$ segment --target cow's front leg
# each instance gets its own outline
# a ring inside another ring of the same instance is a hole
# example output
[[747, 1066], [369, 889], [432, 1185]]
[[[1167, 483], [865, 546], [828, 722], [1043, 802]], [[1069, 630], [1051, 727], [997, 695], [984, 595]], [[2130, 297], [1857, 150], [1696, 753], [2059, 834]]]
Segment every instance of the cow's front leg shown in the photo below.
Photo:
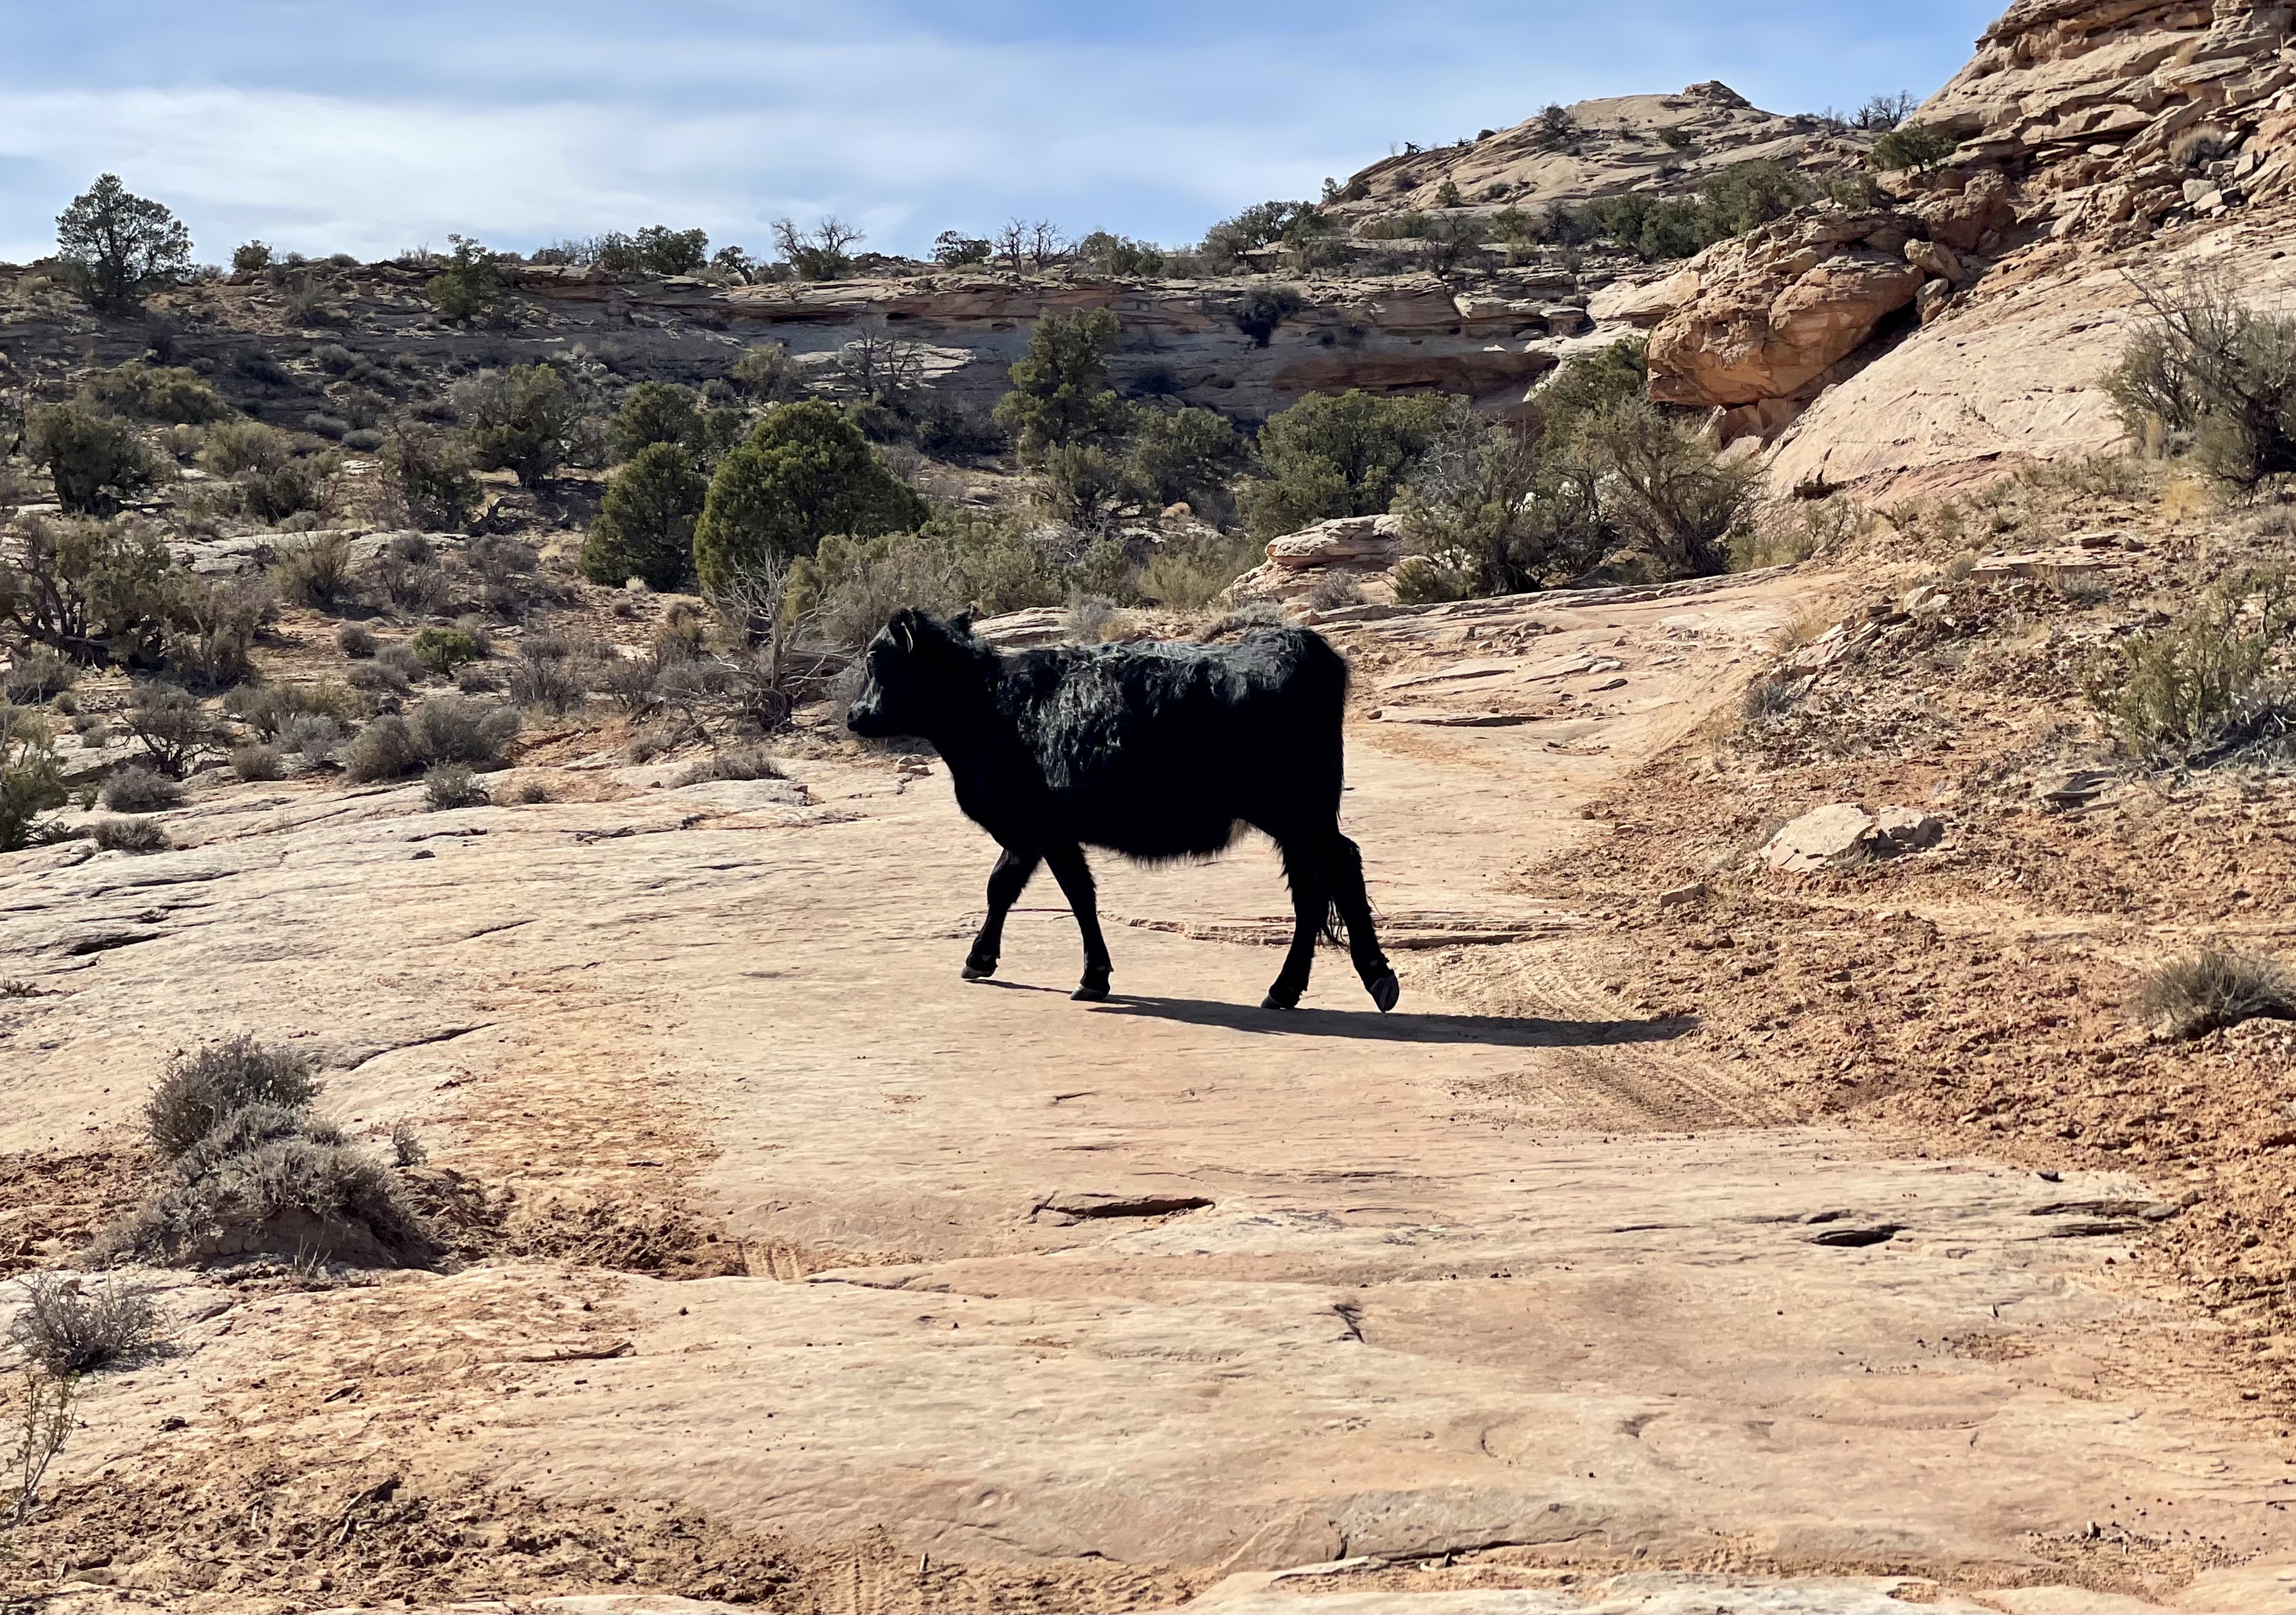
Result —
[[1041, 862], [1039, 856], [1005, 848], [993, 869], [988, 883], [988, 913], [961, 972], [967, 981], [994, 976], [1001, 953], [1001, 937], [1006, 917]]
[[1095, 883], [1081, 848], [1072, 843], [1060, 848], [1047, 848], [1044, 856], [1070, 904], [1082, 939], [1085, 956], [1083, 974], [1078, 988], [1070, 996], [1078, 1000], [1096, 1001], [1108, 997], [1111, 963], [1097, 919]]

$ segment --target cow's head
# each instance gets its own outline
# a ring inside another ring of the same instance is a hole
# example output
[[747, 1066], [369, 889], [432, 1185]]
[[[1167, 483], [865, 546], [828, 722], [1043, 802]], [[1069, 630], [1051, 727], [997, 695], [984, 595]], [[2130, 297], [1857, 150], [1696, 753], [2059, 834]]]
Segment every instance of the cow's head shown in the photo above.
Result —
[[945, 622], [916, 609], [906, 608], [897, 611], [867, 647], [865, 662], [865, 684], [847, 713], [847, 727], [862, 737], [929, 736], [954, 712], [968, 681], [977, 685], [980, 645], [971, 635], [972, 613], [964, 611]]

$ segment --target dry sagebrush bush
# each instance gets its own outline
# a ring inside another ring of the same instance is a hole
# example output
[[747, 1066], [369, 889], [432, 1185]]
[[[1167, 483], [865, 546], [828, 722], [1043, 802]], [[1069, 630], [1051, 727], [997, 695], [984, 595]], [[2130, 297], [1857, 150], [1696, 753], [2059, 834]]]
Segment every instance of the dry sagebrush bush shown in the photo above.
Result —
[[250, 1036], [243, 1034], [174, 1058], [169, 1063], [144, 1109], [145, 1130], [154, 1145], [169, 1157], [181, 1157], [208, 1135], [229, 1113], [252, 1105], [269, 1105], [296, 1111], [308, 1104], [320, 1090], [307, 1059], [294, 1051], [266, 1049]]
[[92, 840], [100, 850], [142, 854], [169, 850], [174, 846], [165, 829], [149, 817], [124, 816], [97, 820], [90, 832]]
[[101, 800], [107, 810], [116, 813], [146, 813], [180, 806], [184, 799], [182, 784], [152, 770], [129, 764], [112, 772], [101, 789]]
[[2131, 1005], [2138, 1019], [2148, 1025], [2165, 1022], [2171, 1036], [2188, 1039], [2252, 1019], [2296, 1020], [2296, 978], [2275, 960], [2211, 948], [2164, 964], [2145, 979]]
[[20, 1280], [26, 1301], [9, 1329], [9, 1340], [31, 1362], [59, 1379], [133, 1359], [150, 1350], [160, 1340], [160, 1320], [156, 1308], [143, 1289], [119, 1281], [90, 1290], [81, 1281], [54, 1274], [34, 1272]]

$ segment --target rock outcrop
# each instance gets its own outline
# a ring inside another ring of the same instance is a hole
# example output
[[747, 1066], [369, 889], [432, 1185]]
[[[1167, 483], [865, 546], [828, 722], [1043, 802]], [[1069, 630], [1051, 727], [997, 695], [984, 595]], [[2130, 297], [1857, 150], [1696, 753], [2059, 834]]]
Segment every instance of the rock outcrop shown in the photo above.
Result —
[[1841, 212], [1784, 220], [1709, 249], [1670, 281], [1683, 299], [1659, 322], [1648, 344], [1652, 398], [1664, 403], [1731, 407], [1800, 396], [1869, 340], [1883, 321], [1913, 305], [1931, 274], [1906, 258], [1907, 250], [1931, 244], [1913, 239], [1920, 221], [1893, 211]]
[[1389, 514], [1332, 519], [1269, 542], [1265, 563], [1231, 584], [1228, 597], [1238, 603], [1252, 600], [1288, 601], [1310, 595], [1321, 583], [1343, 581], [1352, 584], [1363, 600], [1377, 603], [1393, 600], [1390, 573], [1402, 557], [1401, 518]]
[[[1690, 85], [1678, 94], [1645, 94], [1587, 100], [1567, 106], [1559, 126], [1542, 113], [1501, 131], [1485, 131], [1473, 139], [1423, 151], [1412, 147], [1360, 170], [1341, 187], [1337, 212], [1351, 220], [1398, 212], [1456, 208], [1483, 214], [1505, 206], [1533, 210], [1631, 192], [1690, 195], [1715, 174], [1734, 163], [1759, 159], [1819, 176], [1858, 167], [1874, 135], [1840, 128], [1816, 118], [1765, 112], [1721, 82]], [[1460, 200], [1447, 201], [1447, 185]]]
[[1923, 302], [1922, 327], [1894, 344], [1874, 343], [1781, 435], [1770, 468], [1773, 485], [1857, 484], [1871, 497], [1964, 487], [2025, 461], [2106, 452], [2123, 442], [2123, 428], [2101, 385], [2143, 315], [2138, 279], [2172, 279], [2189, 271], [2226, 275], [2257, 303], [2275, 306], [2296, 290], [2296, 266], [2284, 243], [2296, 215], [2296, 60], [2290, 5], [2258, 0], [2019, 0], [1984, 35], [1971, 62], [1915, 116], [1960, 138], [1958, 151], [1936, 173], [1904, 176], [1903, 200], [1931, 241], [1952, 250], [1966, 278]]
[[1131, 281], [1055, 275], [947, 274], [898, 280], [718, 287], [699, 280], [620, 281], [593, 270], [531, 266], [521, 271], [520, 286], [554, 305], [587, 306], [611, 321], [696, 320], [749, 338], [783, 341], [801, 367], [831, 366], [865, 321], [918, 346], [937, 390], [984, 407], [1005, 390], [1008, 367], [1024, 353], [1034, 322], [1048, 313], [1111, 309], [1123, 324], [1125, 344], [1111, 365], [1118, 385], [1256, 419], [1314, 391], [1436, 389], [1467, 395], [1497, 409], [1511, 406], [1562, 357], [1557, 344], [1582, 334], [1590, 324], [1570, 276], [1504, 273], [1469, 293], [1456, 293], [1433, 273], [1301, 283], [1293, 288], [1300, 303], [1263, 341], [1246, 333], [1239, 318], [1248, 297], [1266, 282]]

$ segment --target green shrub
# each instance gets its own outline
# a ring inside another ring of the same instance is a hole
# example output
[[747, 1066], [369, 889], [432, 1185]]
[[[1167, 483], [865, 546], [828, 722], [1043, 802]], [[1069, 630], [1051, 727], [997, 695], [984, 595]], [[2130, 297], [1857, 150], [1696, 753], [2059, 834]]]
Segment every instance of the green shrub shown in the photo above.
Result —
[[99, 820], [90, 828], [90, 837], [97, 849], [141, 855], [169, 850], [174, 845], [163, 827], [152, 819], [140, 817], [119, 817]]
[[231, 261], [233, 272], [242, 274], [255, 274], [269, 266], [273, 259], [273, 248], [258, 238], [242, 244], [234, 250]]
[[1083, 530], [1100, 528], [1122, 508], [1135, 502], [1134, 489], [1119, 458], [1095, 444], [1067, 444], [1046, 451], [1039, 460], [1042, 501], [1057, 519]]
[[1267, 348], [1273, 334], [1284, 320], [1300, 312], [1306, 304], [1298, 291], [1291, 287], [1256, 287], [1243, 294], [1232, 317], [1237, 330], [1252, 340], [1255, 348]]
[[221, 749], [221, 734], [197, 698], [181, 686], [150, 679], [139, 685], [122, 721], [144, 749], [153, 767], [172, 778], [181, 778], [201, 756]]
[[54, 699], [70, 690], [78, 678], [78, 666], [45, 645], [36, 644], [20, 650], [12, 658], [4, 675], [0, 675], [0, 697], [9, 703], [29, 705]]
[[278, 429], [251, 421], [226, 421], [209, 429], [199, 458], [212, 474], [229, 480], [230, 501], [242, 512], [267, 523], [276, 523], [303, 512], [323, 511], [328, 504], [340, 461], [332, 453], [306, 457], [297, 456], [293, 439]]
[[675, 444], [685, 447], [706, 468], [740, 440], [743, 421], [739, 410], [709, 410], [699, 407], [693, 394], [683, 387], [651, 381], [629, 389], [615, 416], [608, 432], [608, 456], [614, 464], [634, 460], [644, 448], [656, 444]]
[[1240, 266], [1245, 254], [1273, 244], [1297, 245], [1324, 233], [1325, 221], [1316, 203], [1272, 201], [1250, 206], [1234, 217], [1216, 224], [1205, 234], [1201, 250], [1217, 269], [1230, 269]]
[[2189, 447], [2208, 474], [2239, 489], [2251, 490], [2271, 477], [2296, 471], [2296, 317], [2260, 312], [2249, 305], [2228, 278], [2194, 275], [2177, 283], [2140, 283], [2140, 292], [2153, 317], [2132, 337], [2107, 385], [2125, 425], [2141, 439], [2156, 422], [2172, 447]]
[[134, 764], [119, 766], [107, 777], [101, 790], [102, 805], [110, 812], [127, 814], [151, 813], [183, 805], [184, 789], [176, 780]]
[[500, 258], [474, 240], [450, 233], [452, 250], [439, 273], [426, 282], [425, 293], [442, 319], [466, 324], [492, 311], [499, 300], [501, 282]]
[[162, 1155], [177, 1159], [193, 1149], [234, 1111], [255, 1106], [273, 1106], [298, 1111], [321, 1091], [307, 1058], [293, 1050], [266, 1048], [250, 1036], [243, 1034], [172, 1057], [145, 1105], [144, 1116], [146, 1135]]
[[1524, 434], [1463, 412], [1431, 447], [1397, 503], [1411, 557], [1398, 576], [1398, 599], [1408, 603], [1517, 592], [1567, 580], [1595, 563], [1605, 549], [1607, 532], [1596, 496], [1596, 480], [1559, 456], [1542, 456]]
[[1537, 227], [1537, 237], [1569, 243], [1609, 240], [1652, 262], [1689, 256], [1713, 243], [1746, 232], [1816, 200], [1818, 189], [1799, 172], [1770, 160], [1751, 160], [1731, 165], [1703, 181], [1695, 198], [1632, 192], [1596, 199], [1581, 208], [1556, 207]]
[[226, 418], [232, 410], [214, 387], [189, 367], [168, 367], [135, 359], [112, 370], [99, 372], [82, 387], [83, 397], [94, 405], [120, 414], [156, 422], [182, 424], [200, 424]]
[[1760, 469], [1750, 460], [1725, 465], [1703, 435], [1638, 398], [1613, 405], [1579, 422], [1570, 450], [1573, 461], [1600, 483], [1604, 517], [1624, 542], [1640, 550], [1663, 577], [1705, 576], [1727, 570], [1726, 539], [1750, 506], [1759, 481]]
[[2194, 608], [2161, 628], [2133, 635], [2120, 644], [2119, 665], [2091, 676], [2088, 693], [2124, 751], [2153, 765], [2199, 765], [2218, 760], [2261, 742], [2279, 743], [2296, 721], [2296, 693], [2280, 662], [2296, 632], [2296, 603], [2284, 578], [2244, 576], [2227, 580]]
[[2148, 1025], [2166, 1021], [2171, 1036], [2185, 1040], [2252, 1019], [2296, 1020], [2296, 978], [2273, 959], [2210, 948], [2162, 965], [2145, 979], [2130, 1005], [2138, 1019]]
[[1028, 353], [1009, 369], [1012, 389], [996, 405], [994, 417], [1010, 432], [1023, 463], [1038, 465], [1052, 450], [1063, 447], [1103, 445], [1122, 435], [1129, 424], [1130, 408], [1107, 384], [1107, 357], [1119, 342], [1120, 324], [1111, 310], [1054, 312], [1042, 316], [1032, 333]]
[[188, 579], [174, 563], [157, 531], [140, 526], [82, 519], [34, 520], [24, 522], [12, 553], [0, 548], [0, 619], [11, 620], [29, 636], [85, 665], [111, 660], [131, 666], [157, 666], [163, 658], [167, 627], [179, 611]]
[[513, 471], [522, 486], [530, 488], [562, 463], [585, 406], [580, 393], [559, 369], [547, 363], [513, 365], [507, 372], [488, 370], [455, 386], [452, 399], [465, 423], [465, 439], [479, 468]]
[[644, 445], [612, 480], [580, 555], [583, 573], [592, 583], [617, 587], [634, 576], [660, 592], [688, 587], [694, 566], [693, 531], [711, 488], [688, 448], [668, 439]]
[[75, 402], [34, 407], [24, 417], [24, 441], [27, 456], [51, 474], [59, 504], [68, 513], [104, 515], [118, 509], [121, 501], [150, 485], [154, 474], [150, 457], [125, 422]]
[[1234, 580], [1265, 558], [1265, 547], [1248, 539], [1213, 536], [1188, 541], [1173, 541], [1159, 545], [1141, 570], [1135, 588], [1140, 597], [1176, 611], [1197, 611], [1215, 603]]
[[411, 425], [403, 425], [390, 433], [381, 445], [381, 474], [384, 488], [413, 526], [434, 531], [463, 529], [478, 508], [480, 495], [467, 447], [449, 435]]
[[451, 678], [463, 664], [483, 660], [487, 652], [472, 632], [461, 627], [428, 627], [419, 631], [409, 643], [414, 654], [429, 672], [439, 677]]
[[102, 174], [89, 192], [76, 198], [57, 220], [57, 253], [66, 283], [100, 312], [115, 315], [133, 311], [148, 294], [180, 282], [189, 273], [191, 242], [186, 227], [162, 204], [127, 192], [116, 175]]
[[780, 406], [769, 413], [747, 442], [726, 455], [713, 478], [693, 534], [693, 556], [701, 586], [713, 593], [766, 563], [812, 553], [824, 536], [839, 533], [867, 537], [918, 526], [931, 514], [925, 502], [879, 461], [857, 430], [831, 404], [809, 401]]
[[285, 770], [284, 756], [277, 746], [258, 742], [234, 747], [230, 755], [230, 763], [234, 774], [243, 782], [255, 783], [275, 781], [283, 777]]
[[345, 534], [319, 533], [299, 542], [280, 546], [270, 571], [271, 578], [283, 598], [319, 610], [329, 609], [353, 596], [356, 591], [350, 545]]
[[939, 266], [955, 268], [986, 264], [990, 258], [995, 247], [988, 239], [968, 237], [959, 231], [947, 230], [937, 234], [931, 250], [931, 260]]
[[468, 765], [457, 762], [434, 764], [426, 770], [423, 778], [426, 808], [432, 811], [443, 811], [467, 807], [486, 805], [488, 799], [485, 791], [477, 785], [475, 774]]
[[37, 815], [63, 804], [66, 796], [62, 772], [46, 734], [28, 732], [12, 726], [0, 726], [0, 851], [13, 851], [26, 846]]
[[1873, 168], [1884, 171], [1912, 169], [1927, 171], [1950, 157], [1959, 143], [1954, 136], [1936, 128], [1917, 125], [1902, 125], [1880, 136], [1868, 156]]
[[658, 224], [640, 229], [634, 236], [621, 232], [606, 232], [586, 243], [568, 243], [579, 248], [576, 261], [589, 261], [613, 275], [665, 276], [695, 275], [709, 265], [708, 234], [700, 228], [676, 232]]
[[1351, 389], [1337, 395], [1312, 395], [1270, 418], [1259, 435], [1259, 454], [1266, 474], [1245, 488], [1242, 500], [1250, 533], [1262, 542], [1330, 518], [1384, 513], [1401, 483], [1431, 446], [1456, 404], [1439, 396], [1380, 397]]
[[1142, 498], [1160, 507], [1182, 500], [1225, 499], [1229, 480], [1247, 463], [1248, 448], [1227, 419], [1213, 410], [1185, 406], [1168, 413], [1148, 407], [1135, 411], [1125, 471]]
[[359, 660], [372, 658], [377, 650], [377, 641], [372, 630], [360, 622], [346, 621], [339, 627], [335, 637], [336, 647], [347, 659]]
[[255, 421], [235, 420], [219, 423], [208, 432], [199, 456], [201, 465], [212, 474], [228, 480], [246, 473], [273, 471], [288, 463], [293, 456], [293, 440], [283, 431]]
[[[1077, 243], [1076, 253], [1081, 261], [1104, 275], [1128, 277], [1152, 277], [1163, 274], [1167, 263], [1166, 255], [1154, 244], [1098, 230], [1087, 234]], [[989, 242], [964, 242], [965, 249], [979, 248], [980, 258], [955, 261], [979, 261], [987, 258]]]

